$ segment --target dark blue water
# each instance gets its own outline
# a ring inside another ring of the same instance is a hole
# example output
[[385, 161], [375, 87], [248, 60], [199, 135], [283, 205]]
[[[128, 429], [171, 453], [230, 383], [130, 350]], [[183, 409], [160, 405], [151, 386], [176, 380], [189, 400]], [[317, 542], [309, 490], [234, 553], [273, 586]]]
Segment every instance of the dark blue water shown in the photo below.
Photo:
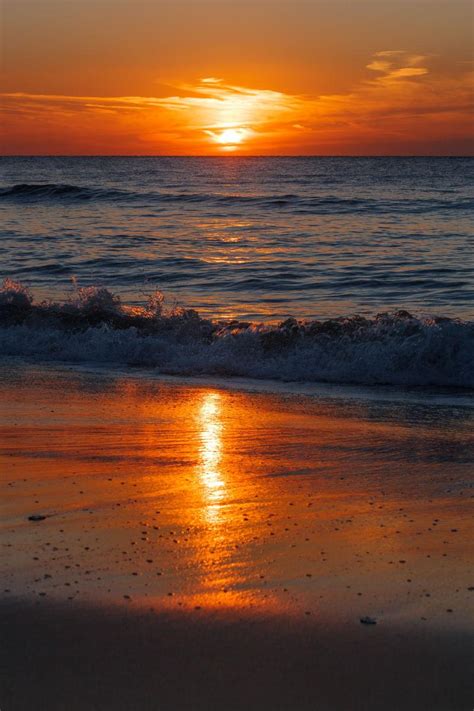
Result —
[[472, 185], [474, 159], [456, 158], [4, 158], [0, 159], [1, 273], [30, 286], [37, 299], [66, 297], [75, 276], [81, 286], [97, 285], [118, 293], [124, 302], [137, 304], [156, 288], [164, 291], [169, 301], [195, 308], [204, 315], [237, 317], [268, 321], [287, 317], [312, 318], [381, 312], [401, 308], [414, 312], [468, 318], [473, 314]]

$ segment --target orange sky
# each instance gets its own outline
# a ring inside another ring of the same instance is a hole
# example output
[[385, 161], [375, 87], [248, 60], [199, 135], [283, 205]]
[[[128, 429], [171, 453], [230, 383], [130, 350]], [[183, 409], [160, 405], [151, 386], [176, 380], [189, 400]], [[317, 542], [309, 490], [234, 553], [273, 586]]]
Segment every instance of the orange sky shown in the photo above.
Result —
[[6, 154], [166, 154], [170, 155], [331, 154], [473, 154], [472, 4], [464, 0], [214, 0], [2, 0], [1, 153]]

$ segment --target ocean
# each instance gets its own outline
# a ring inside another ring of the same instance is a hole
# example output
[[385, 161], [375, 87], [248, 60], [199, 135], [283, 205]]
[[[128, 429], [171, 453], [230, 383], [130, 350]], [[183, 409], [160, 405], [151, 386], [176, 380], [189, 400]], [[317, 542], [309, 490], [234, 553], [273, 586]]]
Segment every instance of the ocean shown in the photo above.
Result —
[[6, 157], [0, 158], [1, 276], [7, 280], [0, 295], [1, 354], [35, 359], [145, 366], [167, 374], [237, 376], [264, 379], [413, 386], [474, 387], [474, 328], [473, 319], [472, 196], [473, 158], [244, 158], [235, 156], [216, 158], [130, 157]]

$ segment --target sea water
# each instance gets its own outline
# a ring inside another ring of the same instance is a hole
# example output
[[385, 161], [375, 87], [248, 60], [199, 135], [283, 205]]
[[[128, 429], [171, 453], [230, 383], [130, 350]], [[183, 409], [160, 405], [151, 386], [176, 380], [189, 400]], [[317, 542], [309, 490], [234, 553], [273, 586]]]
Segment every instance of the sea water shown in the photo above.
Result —
[[[473, 323], [472, 180], [474, 160], [467, 158], [232, 158], [121, 157], [25, 157], [0, 159], [1, 275], [9, 280], [3, 292], [1, 353], [41, 358], [150, 365], [164, 372], [341, 382], [473, 386], [474, 327]], [[164, 293], [164, 307], [160, 296], [149, 299], [158, 290]]]

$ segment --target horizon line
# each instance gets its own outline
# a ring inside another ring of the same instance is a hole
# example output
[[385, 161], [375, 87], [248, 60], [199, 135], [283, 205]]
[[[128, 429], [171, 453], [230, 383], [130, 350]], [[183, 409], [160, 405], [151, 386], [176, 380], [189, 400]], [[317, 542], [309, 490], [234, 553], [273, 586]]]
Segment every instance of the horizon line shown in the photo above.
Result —
[[0, 154], [0, 158], [191, 158], [214, 159], [232, 159], [263, 158], [267, 159], [276, 158], [299, 158], [303, 159], [310, 158], [474, 158], [474, 153], [470, 154], [368, 154], [274, 154], [270, 155], [266, 154], [248, 154], [240, 155], [232, 154], [222, 155], [190, 154], [101, 154], [90, 153], [92, 154]]

